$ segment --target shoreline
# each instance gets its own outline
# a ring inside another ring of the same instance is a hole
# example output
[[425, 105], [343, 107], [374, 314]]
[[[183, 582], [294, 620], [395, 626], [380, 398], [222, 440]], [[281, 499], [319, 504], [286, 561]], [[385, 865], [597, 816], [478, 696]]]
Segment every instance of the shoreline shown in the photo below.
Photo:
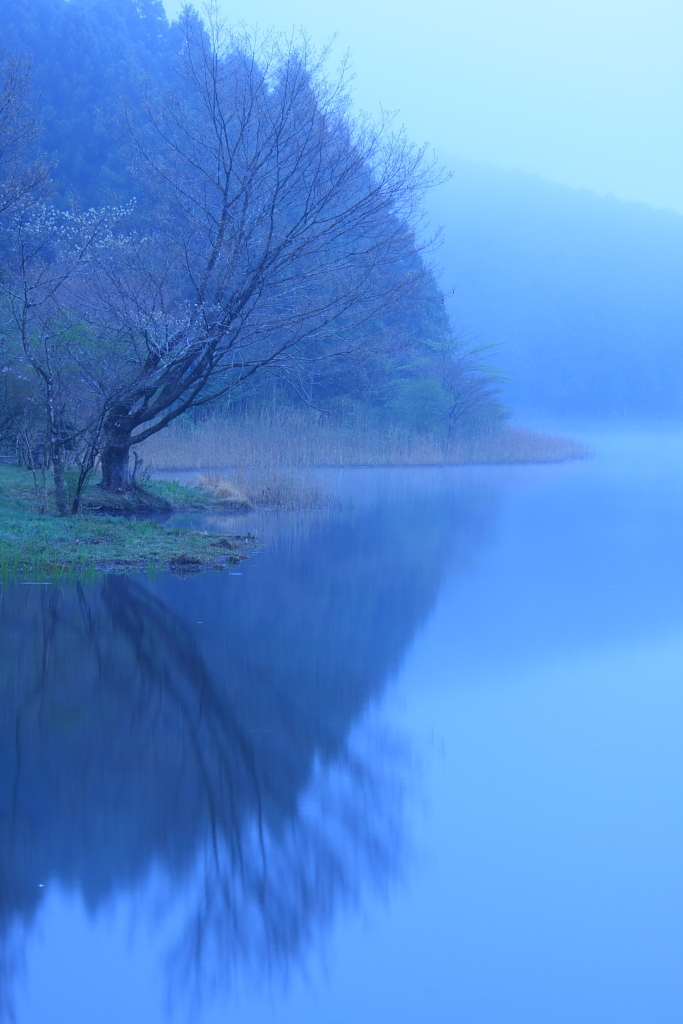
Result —
[[[250, 535], [222, 534], [170, 527], [149, 516], [150, 511], [169, 513], [176, 511], [228, 511], [225, 501], [216, 500], [194, 487], [154, 482], [140, 492], [142, 499], [135, 508], [127, 495], [119, 514], [102, 513], [87, 507], [88, 502], [99, 498], [96, 486], [86, 492], [86, 508], [77, 515], [58, 516], [52, 509], [42, 513], [38, 510], [31, 471], [16, 467], [0, 466], [0, 577], [3, 582], [79, 576], [105, 572], [170, 571], [178, 575], [191, 575], [199, 572], [228, 570], [248, 558], [257, 538]], [[156, 498], [156, 509], [150, 510], [149, 496]], [[136, 518], [135, 513], [142, 514], [148, 518]], [[46, 498], [53, 500], [49, 490]]]
[[[159, 518], [174, 513], [245, 513], [257, 509], [321, 509], [330, 499], [312, 484], [290, 479], [287, 471], [320, 468], [444, 468], [451, 466], [539, 464], [589, 457], [589, 450], [578, 442], [527, 431], [516, 432], [525, 440], [527, 457], [513, 447], [499, 449], [497, 459], [479, 447], [477, 457], [459, 461], [387, 462], [321, 462], [301, 465], [261, 466], [232, 465], [230, 469], [211, 471], [187, 464], [172, 466], [150, 465], [152, 472], [203, 473], [192, 485], [165, 479], [148, 479], [134, 491], [123, 494], [107, 494], [91, 484], [83, 494], [82, 511], [75, 515], [57, 516], [49, 482], [38, 481], [28, 469], [0, 464], [0, 580], [23, 581], [111, 572], [168, 571], [181, 575], [230, 569], [249, 557], [257, 538], [247, 535], [225, 534], [166, 526]], [[536, 458], [529, 458], [529, 437], [533, 439]], [[40, 511], [38, 497], [47, 511]]]

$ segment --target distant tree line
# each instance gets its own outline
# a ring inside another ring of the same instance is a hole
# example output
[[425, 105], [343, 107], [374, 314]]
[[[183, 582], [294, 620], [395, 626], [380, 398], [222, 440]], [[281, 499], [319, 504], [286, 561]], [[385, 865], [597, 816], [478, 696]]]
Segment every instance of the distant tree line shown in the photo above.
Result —
[[[5, 441], [19, 446], [25, 460], [52, 468], [59, 512], [77, 511], [83, 486], [98, 461], [105, 490], [130, 488], [130, 449], [183, 415], [211, 403], [294, 399], [328, 411], [356, 402], [405, 419], [418, 428], [452, 430], [466, 422], [497, 415], [494, 381], [455, 340], [420, 239], [420, 201], [439, 175], [425, 157], [386, 121], [377, 123], [350, 115], [344, 72], [332, 80], [308, 45], [232, 32], [212, 14], [204, 23], [191, 8], [170, 26], [158, 0], [45, 0], [30, 6], [10, 0], [0, 81], [0, 356], [1, 360], [0, 427]], [[67, 494], [66, 467], [78, 467], [75, 494]]]

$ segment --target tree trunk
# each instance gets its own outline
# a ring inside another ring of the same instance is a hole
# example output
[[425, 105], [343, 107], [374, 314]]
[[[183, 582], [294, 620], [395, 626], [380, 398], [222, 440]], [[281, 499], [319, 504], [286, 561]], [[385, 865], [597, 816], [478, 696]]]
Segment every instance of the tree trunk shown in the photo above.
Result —
[[108, 440], [105, 445], [101, 456], [102, 476], [102, 481], [101, 485], [104, 490], [118, 492], [131, 490], [132, 486], [129, 461], [130, 455], [130, 440], [117, 439], [117, 443]]
[[68, 498], [66, 484], [64, 476], [64, 468], [61, 450], [58, 447], [53, 453], [53, 475], [56, 507], [59, 515], [66, 515], [68, 511]]

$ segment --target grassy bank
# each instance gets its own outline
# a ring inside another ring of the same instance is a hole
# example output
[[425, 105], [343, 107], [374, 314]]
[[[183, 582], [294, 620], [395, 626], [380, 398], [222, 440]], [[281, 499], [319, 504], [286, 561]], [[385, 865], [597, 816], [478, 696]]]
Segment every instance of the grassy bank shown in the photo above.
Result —
[[197, 469], [215, 467], [351, 466], [502, 464], [554, 462], [584, 457], [588, 454], [584, 446], [571, 440], [508, 427], [487, 431], [470, 438], [447, 438], [408, 430], [399, 426], [319, 421], [307, 411], [284, 408], [259, 415], [226, 418], [215, 416], [197, 424], [189, 420], [178, 421], [140, 446], [140, 453], [148, 464], [159, 470]]
[[[76, 516], [58, 517], [54, 512], [51, 493], [47, 493], [48, 511], [42, 514], [38, 510], [33, 478], [28, 470], [0, 465], [0, 573], [4, 578], [17, 576], [40, 577], [97, 571], [167, 569], [182, 574], [234, 566], [246, 557], [250, 539], [169, 528], [156, 521], [131, 519], [124, 516], [83, 513]], [[184, 488], [179, 485], [154, 482], [147, 492], [165, 509], [224, 509], [227, 503], [198, 488]], [[92, 487], [86, 496], [86, 502], [96, 507], [100, 494]]]

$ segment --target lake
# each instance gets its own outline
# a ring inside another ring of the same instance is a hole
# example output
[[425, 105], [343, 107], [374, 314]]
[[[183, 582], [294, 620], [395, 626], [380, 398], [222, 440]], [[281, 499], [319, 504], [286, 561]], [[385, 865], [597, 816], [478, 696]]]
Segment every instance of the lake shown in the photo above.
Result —
[[566, 429], [595, 448], [595, 458], [560, 465], [348, 470], [324, 478], [335, 499], [324, 510], [198, 519], [205, 528], [257, 532], [261, 549], [230, 574], [109, 576], [47, 585], [3, 584], [0, 643], [0, 1014], [21, 1024], [159, 1024], [167, 1020], [205, 1024], [452, 1024], [679, 1024], [683, 1014], [683, 427], [572, 425]]

